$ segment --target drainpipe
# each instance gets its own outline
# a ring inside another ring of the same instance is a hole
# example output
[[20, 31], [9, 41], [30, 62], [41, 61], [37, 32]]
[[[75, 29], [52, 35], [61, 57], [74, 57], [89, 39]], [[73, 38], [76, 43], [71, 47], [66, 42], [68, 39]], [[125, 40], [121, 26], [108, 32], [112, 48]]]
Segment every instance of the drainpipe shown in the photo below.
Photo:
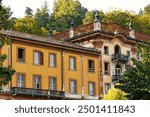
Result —
[[84, 99], [84, 75], [83, 68], [84, 70], [83, 65], [83, 59], [84, 55], [82, 53], [81, 55], [81, 73], [82, 85], [81, 89], [82, 93], [81, 99]]
[[[10, 45], [8, 47], [8, 67], [9, 65], [12, 69], [12, 45], [13, 41], [11, 41]], [[9, 90], [9, 92], [12, 86], [12, 79], [8, 85]]]
[[65, 91], [64, 78], [64, 57], [65, 55], [64, 48], [61, 52], [61, 72], [62, 84], [62, 91]]
[[100, 71], [101, 73], [101, 70], [100, 66], [101, 68], [100, 64], [101, 60], [100, 61], [101, 57], [101, 53], [98, 57], [98, 90], [99, 98], [100, 100], [100, 96], [101, 92], [100, 91], [101, 85], [99, 85], [104, 83], [99, 83], [102, 81], [100, 80], [101, 78], [100, 74], [101, 75]]

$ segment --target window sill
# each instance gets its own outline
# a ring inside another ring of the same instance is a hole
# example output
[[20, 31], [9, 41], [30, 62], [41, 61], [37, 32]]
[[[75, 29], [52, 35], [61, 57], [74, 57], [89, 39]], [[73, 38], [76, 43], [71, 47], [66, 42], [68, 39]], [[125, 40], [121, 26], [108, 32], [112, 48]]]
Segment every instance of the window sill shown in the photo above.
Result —
[[75, 69], [73, 70], [69, 69], [69, 71], [78, 71]]
[[42, 66], [44, 65], [38, 64], [32, 64], [35, 66]]
[[95, 73], [95, 71], [88, 71], [88, 73]]
[[47, 67], [56, 69], [57, 67], [56, 66], [52, 67], [53, 66], [49, 66]]
[[26, 64], [26, 62], [22, 61], [17, 61], [16, 63], [22, 64]]

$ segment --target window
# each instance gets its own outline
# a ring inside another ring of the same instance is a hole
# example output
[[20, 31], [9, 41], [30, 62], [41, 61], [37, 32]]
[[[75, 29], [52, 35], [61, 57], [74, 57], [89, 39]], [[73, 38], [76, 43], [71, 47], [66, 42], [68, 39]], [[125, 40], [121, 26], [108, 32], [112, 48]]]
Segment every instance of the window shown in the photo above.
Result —
[[23, 88], [24, 86], [25, 75], [23, 74], [18, 74], [17, 77], [17, 87], [19, 87]]
[[94, 72], [94, 61], [92, 60], [88, 60], [88, 71], [90, 72]]
[[115, 54], [120, 55], [121, 53], [121, 51], [120, 46], [116, 45], [115, 48]]
[[50, 67], [56, 67], [56, 54], [49, 54], [49, 59]]
[[35, 75], [34, 78], [34, 89], [40, 89], [41, 87], [41, 76]]
[[89, 95], [94, 96], [95, 94], [95, 83], [90, 82], [89, 85]]
[[104, 66], [104, 73], [105, 75], [109, 75], [109, 63], [106, 63], [105, 61]]
[[107, 94], [110, 88], [110, 83], [105, 83], [105, 94]]
[[18, 48], [18, 58], [17, 56], [18, 62], [25, 62], [25, 49], [21, 48]]
[[52, 77], [50, 77], [50, 90], [56, 90], [56, 78]]
[[131, 54], [130, 56], [130, 51], [127, 51], [127, 55], [130, 59]]
[[109, 52], [108, 47], [106, 46], [104, 46], [104, 54], [107, 54], [108, 56]]
[[75, 94], [77, 93], [77, 85], [75, 80], [70, 80], [70, 93]]
[[70, 66], [70, 70], [75, 70], [76, 68], [76, 61], [75, 57], [70, 57], [69, 60]]
[[43, 65], [43, 53], [42, 52], [34, 51], [34, 64], [37, 65]]

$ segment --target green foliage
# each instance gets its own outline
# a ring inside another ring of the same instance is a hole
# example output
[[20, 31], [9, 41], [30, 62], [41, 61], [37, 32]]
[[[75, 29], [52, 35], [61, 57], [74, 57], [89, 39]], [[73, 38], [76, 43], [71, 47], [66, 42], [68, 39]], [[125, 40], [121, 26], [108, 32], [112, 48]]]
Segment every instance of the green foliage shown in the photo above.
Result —
[[118, 89], [112, 88], [114, 89], [110, 89], [106, 95], [105, 94], [103, 100], [127, 100], [127, 96], [126, 98], [127, 94], [123, 91], [122, 91], [119, 89]]
[[[7, 85], [9, 81], [11, 81], [12, 76], [15, 72], [15, 70], [14, 70], [9, 66], [7, 67], [3, 65], [4, 61], [8, 58], [7, 57], [5, 54], [1, 55], [0, 56], [0, 93], [3, 85]], [[9, 28], [10, 25], [7, 24], [10, 24], [9, 19], [10, 15], [9, 12], [10, 14], [10, 9], [6, 9], [8, 8], [2, 6], [1, 1], [0, 2], [0, 23], [1, 23], [4, 25], [0, 25], [0, 29], [4, 28], [5, 29]], [[7, 45], [10, 44], [10, 40], [9, 37], [4, 38], [6, 39], [2, 38], [2, 34], [0, 34], [0, 52], [2, 48], [2, 47], [6, 45], [7, 43]]]
[[143, 14], [146, 15], [150, 15], [150, 4], [144, 7], [144, 9]]
[[118, 23], [122, 25], [128, 26], [129, 22], [133, 16], [133, 14], [132, 13], [128, 11], [114, 10], [110, 12], [108, 12], [106, 13], [104, 18], [103, 21], [106, 22], [114, 22]]
[[32, 14], [32, 9], [31, 9], [27, 7], [26, 11], [24, 12], [26, 12], [26, 16], [22, 18], [14, 19], [14, 22], [13, 29], [17, 31], [29, 33], [45, 36], [48, 36], [49, 35], [49, 31], [51, 26], [50, 25], [51, 19], [48, 7], [47, 2], [44, 2], [43, 7], [42, 5], [41, 9], [37, 9], [35, 15]]
[[0, 29], [3, 29], [1, 28], [6, 29], [10, 29], [11, 27], [11, 23], [10, 19], [9, 19], [12, 14], [11, 9], [8, 7], [2, 6], [1, 0], [0, 1]]
[[26, 15], [29, 16], [33, 16], [33, 11], [30, 7], [26, 7], [25, 12]]
[[85, 14], [87, 10], [88, 9], [86, 9], [80, 5], [82, 4], [77, 0], [54, 0], [53, 15], [53, 17], [56, 22], [56, 27], [55, 29], [59, 31], [60, 31], [70, 28], [70, 24], [72, 19], [74, 20], [74, 22], [76, 25], [77, 26], [82, 24], [82, 20], [85, 16]]
[[[4, 61], [7, 59], [7, 55], [3, 54], [4, 55], [0, 55], [0, 91], [1, 93], [1, 89], [3, 85], [7, 85], [9, 81], [11, 81], [12, 76], [15, 72], [15, 70], [10, 67], [12, 66], [9, 66], [7, 67], [3, 65]], [[9, 43], [9, 38], [3, 39], [1, 35], [0, 37], [0, 49], [2, 49], [2, 47]]]
[[[26, 8], [25, 12], [26, 16], [22, 18], [17, 19], [13, 18], [8, 18], [8, 20], [4, 20], [3, 23], [0, 23], [5, 29], [5, 26], [10, 29], [11, 28], [14, 30], [24, 32], [35, 34], [39, 35], [48, 36], [55, 33], [63, 31], [70, 28], [70, 24], [73, 18], [76, 27], [77, 26], [93, 22], [95, 17], [95, 10], [91, 11], [87, 11], [87, 9], [83, 7], [79, 1], [80, 0], [54, 0], [53, 13], [50, 13], [49, 8], [47, 2], [44, 2], [44, 3], [41, 8], [38, 8], [34, 15], [31, 8], [27, 7]], [[115, 22], [124, 26], [128, 26], [131, 19], [133, 23], [133, 29], [136, 31], [143, 32], [149, 34], [150, 34], [150, 16], [149, 9], [150, 5], [148, 5], [143, 9], [145, 10], [140, 10], [138, 14], [129, 11], [115, 10], [104, 13], [100, 9], [98, 12], [100, 17], [100, 21], [107, 22], [107, 23], [114, 22]], [[6, 8], [5, 12], [0, 13], [1, 14], [5, 13], [7, 14], [4, 18], [0, 16], [1, 21], [3, 20], [1, 19], [6, 19], [10, 16], [12, 12], [11, 12], [10, 8]], [[10, 26], [13, 25], [13, 27]]]
[[[92, 10], [93, 11], [87, 11], [84, 19], [83, 20], [83, 24], [86, 24], [94, 22], [95, 16], [96, 11]], [[101, 10], [99, 11], [98, 12], [100, 20], [99, 18], [100, 22], [104, 17], [105, 15], [104, 14]]]
[[19, 18], [15, 20], [15, 24], [13, 28], [14, 28], [14, 30], [22, 32], [33, 33], [34, 31], [34, 19], [33, 18], [29, 16], [25, 16], [24, 18]]
[[141, 55], [141, 57], [142, 61], [138, 61], [134, 58], [132, 59], [134, 67], [129, 68], [123, 75], [122, 81], [121, 84], [114, 86], [116, 87], [128, 93], [129, 93], [129, 99], [150, 99], [150, 43], [142, 45], [140, 45], [138, 47], [138, 51]]
[[150, 34], [150, 15], [146, 15], [138, 16], [140, 15], [135, 15], [133, 20], [134, 24], [134, 28], [138, 31], [143, 32], [149, 34]]
[[[99, 11], [99, 15], [101, 19], [101, 21], [109, 23], [114, 22], [115, 22], [124, 26], [128, 26], [131, 19], [133, 22], [133, 29], [137, 31], [142, 32], [149, 34], [150, 32], [150, 15], [143, 15], [143, 12], [145, 11], [140, 10], [139, 14], [135, 14], [134, 12], [124, 11], [118, 10], [115, 10], [108, 12], [104, 14], [102, 11]], [[87, 12], [84, 19], [83, 20], [83, 24], [85, 24], [89, 23], [94, 22], [95, 11], [87, 11]]]

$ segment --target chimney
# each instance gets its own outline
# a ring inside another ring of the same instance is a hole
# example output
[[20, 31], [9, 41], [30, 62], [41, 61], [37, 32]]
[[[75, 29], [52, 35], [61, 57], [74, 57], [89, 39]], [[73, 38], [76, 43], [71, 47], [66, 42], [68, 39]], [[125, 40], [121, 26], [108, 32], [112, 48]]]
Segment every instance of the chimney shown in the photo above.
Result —
[[94, 23], [94, 30], [101, 30], [101, 24], [99, 18], [98, 11], [96, 10], [95, 18]]
[[72, 19], [70, 29], [70, 37], [71, 39], [74, 35], [74, 30], [73, 29], [74, 25], [74, 21]]
[[135, 38], [135, 31], [133, 30], [132, 21], [130, 19], [129, 28], [130, 32], [129, 30], [129, 35], [131, 38]]

